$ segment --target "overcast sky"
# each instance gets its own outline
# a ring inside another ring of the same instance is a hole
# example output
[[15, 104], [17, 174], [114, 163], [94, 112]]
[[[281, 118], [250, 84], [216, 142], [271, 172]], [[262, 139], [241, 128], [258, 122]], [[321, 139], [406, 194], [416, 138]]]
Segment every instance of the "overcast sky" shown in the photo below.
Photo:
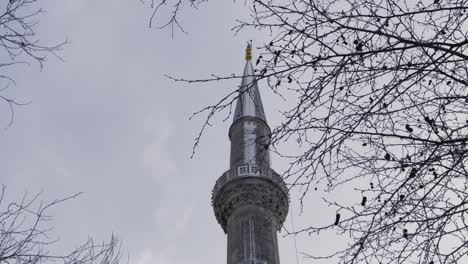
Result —
[[[107, 240], [113, 232], [121, 238], [133, 264], [205, 264], [226, 263], [226, 237], [217, 223], [210, 204], [211, 190], [216, 180], [229, 166], [229, 143], [227, 135], [230, 122], [216, 124], [207, 131], [194, 158], [190, 159], [192, 145], [203, 119], [188, 120], [191, 113], [216, 100], [239, 85], [238, 81], [191, 85], [177, 84], [165, 78], [164, 74], [189, 78], [202, 78], [213, 74], [240, 74], [244, 66], [244, 50], [246, 41], [252, 39], [254, 44], [269, 41], [265, 36], [255, 32], [246, 32], [236, 35], [229, 29], [235, 25], [234, 19], [248, 15], [242, 1], [212, 1], [197, 11], [185, 13], [182, 22], [189, 34], [176, 33], [175, 38], [171, 38], [170, 32], [148, 28], [148, 17], [151, 11], [137, 0], [59, 0], [45, 0], [43, 4], [44, 14], [37, 29], [41, 41], [53, 44], [68, 38], [70, 42], [61, 53], [64, 63], [50, 56], [42, 72], [35, 63], [28, 67], [15, 68], [11, 75], [17, 80], [17, 86], [10, 92], [17, 100], [33, 102], [16, 110], [13, 125], [5, 129], [8, 124], [7, 107], [0, 105], [0, 148], [1, 183], [7, 184], [7, 195], [12, 199], [19, 198], [24, 191], [35, 192], [44, 191], [44, 199], [48, 200], [79, 192], [84, 193], [80, 198], [59, 206], [53, 211], [55, 232], [61, 239], [59, 250], [70, 249], [92, 236], [98, 240]], [[292, 210], [297, 229], [314, 220], [333, 221], [334, 215], [319, 215], [324, 209], [314, 205], [320, 195], [312, 193], [306, 213], [300, 216], [293, 200]], [[298, 252], [323, 253], [329, 250], [337, 237], [307, 238], [302, 236], [298, 238]], [[260, 83], [261, 91], [268, 120], [273, 125], [279, 122], [280, 100]], [[284, 238], [279, 233], [281, 263], [296, 263], [296, 253], [292, 236]], [[285, 163], [273, 156], [273, 168], [281, 174], [284, 169]], [[303, 259], [299, 256], [299, 263], [314, 263]], [[284, 226], [292, 227], [289, 217]]]

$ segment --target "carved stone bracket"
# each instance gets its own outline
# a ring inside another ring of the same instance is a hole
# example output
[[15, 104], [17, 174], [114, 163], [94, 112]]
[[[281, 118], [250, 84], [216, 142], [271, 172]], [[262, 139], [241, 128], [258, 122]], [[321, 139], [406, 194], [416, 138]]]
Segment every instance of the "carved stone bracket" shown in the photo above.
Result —
[[218, 222], [226, 233], [227, 219], [238, 209], [245, 206], [258, 206], [262, 208], [271, 215], [271, 219], [279, 231], [287, 216], [289, 203], [289, 196], [283, 180], [279, 177], [274, 179], [270, 177], [263, 176], [247, 175], [233, 177], [228, 180], [218, 181], [213, 190], [212, 199], [213, 208]]

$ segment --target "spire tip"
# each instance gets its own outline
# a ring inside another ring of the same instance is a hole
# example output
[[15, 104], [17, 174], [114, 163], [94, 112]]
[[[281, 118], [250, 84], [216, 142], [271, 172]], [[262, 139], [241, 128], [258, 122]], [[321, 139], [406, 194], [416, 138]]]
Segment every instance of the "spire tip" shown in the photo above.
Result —
[[252, 51], [251, 41], [246, 43], [248, 44], [247, 45], [245, 58], [247, 61], [251, 61], [252, 57], [251, 49]]

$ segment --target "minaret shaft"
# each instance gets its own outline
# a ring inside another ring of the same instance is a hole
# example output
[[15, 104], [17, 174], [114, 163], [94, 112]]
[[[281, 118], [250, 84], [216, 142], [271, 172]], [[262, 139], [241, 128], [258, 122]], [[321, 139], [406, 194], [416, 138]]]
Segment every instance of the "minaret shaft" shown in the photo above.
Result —
[[270, 160], [268, 148], [270, 141], [270, 130], [267, 124], [262, 120], [258, 118], [249, 116], [245, 116], [236, 120], [232, 125], [229, 132], [229, 136], [231, 141], [231, 147], [230, 164], [231, 168], [235, 168], [236, 166], [246, 164], [254, 164], [268, 168], [270, 167]]
[[229, 219], [227, 225], [228, 240], [227, 261], [228, 264], [248, 263], [270, 263], [275, 264], [279, 263], [278, 247], [276, 233], [277, 231], [273, 222], [272, 224], [269, 214], [262, 208], [255, 206], [246, 206], [236, 211]]
[[212, 203], [217, 220], [227, 235], [228, 244], [227, 253], [227, 264], [280, 264], [277, 239], [277, 234], [285, 220], [288, 212], [289, 197], [286, 185], [281, 177], [270, 166], [269, 147], [271, 136], [271, 131], [267, 123], [260, 95], [251, 62], [251, 48], [249, 44], [246, 54], [247, 61], [232, 124], [229, 131], [229, 136], [231, 143], [230, 169], [223, 174], [217, 181], [213, 189], [212, 198]]

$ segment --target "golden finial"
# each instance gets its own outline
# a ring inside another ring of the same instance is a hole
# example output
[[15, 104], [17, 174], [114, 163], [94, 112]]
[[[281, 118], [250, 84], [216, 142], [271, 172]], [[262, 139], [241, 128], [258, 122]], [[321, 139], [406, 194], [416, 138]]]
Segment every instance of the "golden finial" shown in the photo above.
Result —
[[252, 57], [251, 50], [252, 49], [251, 46], [251, 42], [248, 42], [247, 45], [245, 58], [247, 61], [251, 61]]

